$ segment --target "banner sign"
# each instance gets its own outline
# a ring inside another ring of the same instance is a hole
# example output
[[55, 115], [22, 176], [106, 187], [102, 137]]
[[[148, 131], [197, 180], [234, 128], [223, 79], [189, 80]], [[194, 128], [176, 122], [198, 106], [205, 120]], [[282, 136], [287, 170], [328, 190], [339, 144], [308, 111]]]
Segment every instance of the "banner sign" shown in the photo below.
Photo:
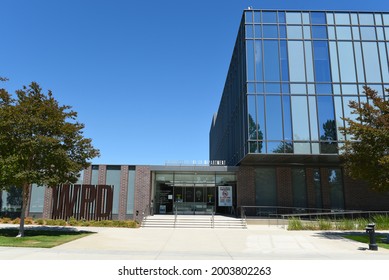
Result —
[[232, 206], [232, 186], [219, 186], [218, 189], [219, 198], [218, 205], [221, 206]]

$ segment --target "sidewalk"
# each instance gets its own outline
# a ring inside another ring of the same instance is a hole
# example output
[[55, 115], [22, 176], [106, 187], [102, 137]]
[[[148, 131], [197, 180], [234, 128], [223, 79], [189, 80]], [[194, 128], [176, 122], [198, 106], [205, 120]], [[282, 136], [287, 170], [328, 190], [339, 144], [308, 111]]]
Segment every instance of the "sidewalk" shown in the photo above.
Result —
[[86, 230], [98, 233], [51, 249], [31, 248], [20, 248], [0, 247], [0, 259], [5, 260], [132, 260], [250, 260], [355, 260], [361, 259], [376, 260], [389, 260], [389, 251], [381, 248], [377, 251], [369, 251], [366, 244], [361, 243], [342, 238], [339, 232], [301, 231], [288, 231], [280, 227], [263, 225], [251, 225], [246, 229], [167, 229], [145, 228], [134, 229], [114, 228], [81, 228]]

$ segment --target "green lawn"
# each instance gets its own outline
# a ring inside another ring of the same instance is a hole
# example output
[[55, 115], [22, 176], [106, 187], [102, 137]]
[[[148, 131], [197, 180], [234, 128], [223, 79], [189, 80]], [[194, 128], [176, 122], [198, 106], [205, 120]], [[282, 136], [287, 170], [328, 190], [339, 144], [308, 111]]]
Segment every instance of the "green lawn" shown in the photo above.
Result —
[[14, 237], [18, 234], [18, 228], [0, 228], [0, 246], [5, 247], [25, 247], [46, 248], [50, 248], [72, 241], [92, 234], [92, 232], [80, 231], [61, 230], [45, 229], [25, 229], [25, 237], [21, 238]]
[[[366, 234], [361, 235], [355, 234], [346, 234], [348, 235], [343, 235], [343, 237], [356, 241], [364, 243], [368, 245], [369, 243], [369, 236]], [[387, 236], [387, 234], [376, 234], [376, 244], [381, 248], [389, 249], [389, 244], [383, 242], [383, 240], [385, 240]]]

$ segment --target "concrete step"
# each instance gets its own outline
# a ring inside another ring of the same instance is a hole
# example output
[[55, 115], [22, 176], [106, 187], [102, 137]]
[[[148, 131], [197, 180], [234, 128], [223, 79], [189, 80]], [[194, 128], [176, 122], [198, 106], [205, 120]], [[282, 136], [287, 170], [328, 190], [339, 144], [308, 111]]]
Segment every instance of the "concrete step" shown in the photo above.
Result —
[[208, 215], [178, 215], [176, 221], [174, 215], [155, 215], [153, 216], [148, 216], [144, 218], [142, 223], [142, 227], [167, 228], [231, 228], [236, 228], [238, 229], [247, 228], [247, 224], [240, 219], [222, 216], [214, 216], [214, 220], [212, 224], [212, 216]]

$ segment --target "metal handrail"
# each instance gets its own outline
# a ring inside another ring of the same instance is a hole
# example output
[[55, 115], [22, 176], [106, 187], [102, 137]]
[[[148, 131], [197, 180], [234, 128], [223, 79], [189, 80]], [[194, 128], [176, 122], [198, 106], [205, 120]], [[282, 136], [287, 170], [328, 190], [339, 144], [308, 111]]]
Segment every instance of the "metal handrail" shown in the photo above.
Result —
[[177, 207], [178, 206], [174, 205], [174, 229], [176, 227], [177, 219], [178, 212]]
[[215, 210], [214, 212], [214, 206], [212, 206], [212, 210], [211, 223], [211, 228], [214, 228], [214, 214]]
[[241, 207], [241, 212], [240, 210], [241, 214], [241, 219], [242, 225], [244, 225], [247, 217], [246, 216], [245, 210], [244, 207]]

